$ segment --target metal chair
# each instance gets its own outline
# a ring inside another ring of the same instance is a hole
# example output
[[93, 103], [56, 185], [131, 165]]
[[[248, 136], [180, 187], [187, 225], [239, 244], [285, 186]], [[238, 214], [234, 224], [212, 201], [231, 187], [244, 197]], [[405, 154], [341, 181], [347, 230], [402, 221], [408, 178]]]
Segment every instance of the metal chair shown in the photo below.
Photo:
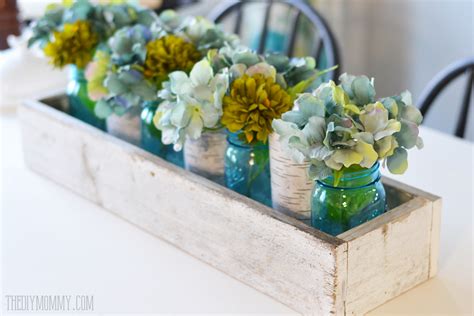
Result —
[[263, 26], [260, 32], [260, 37], [257, 50], [258, 53], [263, 53], [267, 51], [266, 46], [269, 24], [271, 16], [272, 6], [277, 3], [286, 5], [290, 11], [290, 9], [295, 11], [292, 26], [286, 35], [287, 39], [287, 43], [285, 51], [286, 55], [293, 57], [298, 30], [298, 26], [301, 20], [305, 17], [314, 27], [315, 40], [318, 44], [315, 48], [311, 55], [316, 59], [318, 65], [322, 64], [326, 67], [330, 67], [338, 64], [339, 68], [329, 74], [329, 79], [335, 80], [339, 77], [341, 66], [340, 57], [336, 41], [328, 25], [322, 16], [312, 7], [303, 0], [246, 0], [242, 1], [230, 0], [224, 0], [219, 6], [208, 15], [208, 18], [216, 23], [222, 22], [227, 17], [235, 12], [236, 16], [233, 33], [240, 35], [242, 26], [242, 17], [243, 7], [252, 3], [261, 3], [265, 4], [265, 9]]
[[464, 74], [467, 76], [467, 82], [462, 101], [462, 108], [458, 120], [455, 135], [464, 139], [472, 91], [474, 88], [474, 57], [470, 57], [456, 62], [450, 65], [435, 76], [428, 84], [419, 98], [419, 102], [420, 110], [424, 117], [427, 112], [428, 112], [437, 96], [455, 79]]

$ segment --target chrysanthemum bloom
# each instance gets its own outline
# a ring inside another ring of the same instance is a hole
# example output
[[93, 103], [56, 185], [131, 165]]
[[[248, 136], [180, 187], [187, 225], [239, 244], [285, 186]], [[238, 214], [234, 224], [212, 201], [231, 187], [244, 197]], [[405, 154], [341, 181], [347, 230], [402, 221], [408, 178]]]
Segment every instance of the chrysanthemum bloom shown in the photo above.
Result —
[[232, 82], [230, 95], [224, 97], [223, 102], [223, 115], [221, 121], [223, 125], [227, 127], [230, 132], [235, 132], [242, 131], [246, 141], [250, 144], [260, 141], [266, 143], [268, 136], [272, 131], [272, 121], [281, 117], [282, 114], [290, 110], [292, 106], [292, 101], [290, 95], [271, 77], [266, 77], [261, 74], [255, 74], [250, 76], [246, 74]]
[[59, 32], [54, 32], [52, 41], [47, 44], [44, 48], [44, 52], [46, 56], [50, 57], [54, 66], [61, 68], [69, 64], [73, 64], [82, 69], [91, 61], [94, 50], [99, 40], [98, 35], [92, 31], [90, 24], [86, 21], [81, 21], [79, 20], [71, 24], [69, 23], [64, 24], [63, 30]]
[[196, 62], [200, 60], [202, 56], [197, 49], [192, 43], [188, 42], [181, 38], [173, 35], [168, 35], [150, 42], [146, 45], [147, 53], [144, 68], [144, 74], [146, 78], [155, 80], [158, 84], [167, 79], [168, 74], [174, 71], [179, 70], [186, 72], [190, 71]]

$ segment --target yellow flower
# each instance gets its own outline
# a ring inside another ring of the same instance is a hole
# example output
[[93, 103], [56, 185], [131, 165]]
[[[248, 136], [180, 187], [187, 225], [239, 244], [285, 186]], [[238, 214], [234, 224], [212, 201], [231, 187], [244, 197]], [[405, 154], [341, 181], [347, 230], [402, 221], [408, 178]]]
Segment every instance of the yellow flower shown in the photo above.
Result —
[[202, 56], [193, 44], [188, 42], [181, 38], [173, 35], [168, 35], [150, 42], [146, 45], [147, 53], [144, 68], [144, 77], [155, 80], [158, 84], [167, 79], [168, 74], [174, 71], [178, 70], [186, 72], [190, 71], [196, 62], [200, 60]]
[[65, 23], [62, 32], [54, 32], [52, 41], [47, 44], [44, 48], [44, 52], [46, 56], [50, 57], [54, 66], [61, 68], [69, 64], [74, 64], [79, 68], [83, 68], [91, 61], [94, 50], [99, 40], [97, 34], [92, 31], [90, 24], [86, 21], [80, 21], [80, 20], [73, 23]]
[[245, 74], [233, 82], [230, 91], [230, 95], [224, 97], [223, 102], [223, 115], [221, 121], [224, 126], [231, 132], [235, 132], [242, 131], [246, 141], [249, 143], [254, 143], [260, 141], [266, 143], [268, 136], [272, 131], [272, 121], [281, 117], [282, 114], [288, 111], [292, 108], [292, 100], [289, 94], [271, 77], [266, 77], [261, 74], [255, 74], [251, 76]]

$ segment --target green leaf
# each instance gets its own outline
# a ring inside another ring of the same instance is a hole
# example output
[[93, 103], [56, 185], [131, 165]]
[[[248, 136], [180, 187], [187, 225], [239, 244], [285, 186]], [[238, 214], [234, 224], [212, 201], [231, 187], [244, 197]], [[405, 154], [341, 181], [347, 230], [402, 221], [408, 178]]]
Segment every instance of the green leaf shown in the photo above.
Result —
[[341, 170], [334, 170], [333, 172], [334, 184], [333, 182], [334, 187], [337, 187], [339, 185], [340, 181], [342, 178], [344, 172], [344, 168], [339, 169]]
[[314, 80], [316, 80], [317, 76], [315, 75], [305, 80], [301, 81], [295, 85], [291, 87], [288, 88], [287, 91], [290, 95], [290, 96], [294, 101], [296, 99], [298, 94], [305, 92]]

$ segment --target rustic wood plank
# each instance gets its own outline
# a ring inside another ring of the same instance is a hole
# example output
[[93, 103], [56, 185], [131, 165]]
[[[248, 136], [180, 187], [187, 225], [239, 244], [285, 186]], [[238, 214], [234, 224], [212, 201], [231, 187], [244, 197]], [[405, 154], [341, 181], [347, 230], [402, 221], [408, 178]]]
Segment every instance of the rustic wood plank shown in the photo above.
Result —
[[413, 195], [417, 196], [422, 197], [427, 200], [432, 202], [432, 216], [431, 233], [430, 256], [429, 278], [433, 277], [437, 274], [441, 231], [440, 232], [442, 213], [441, 214], [442, 206], [442, 198], [436, 195], [408, 185], [400, 182], [391, 178], [384, 177], [384, 184], [387, 185], [398, 188]]
[[410, 213], [418, 209], [426, 204], [427, 202], [425, 199], [417, 197], [419, 198], [414, 198], [403, 204], [373, 219], [368, 222], [364, 223], [338, 235], [337, 237], [345, 241], [350, 241], [356, 239], [365, 235], [383, 226], [393, 222], [405, 218]]
[[329, 236], [290, 217], [275, 211], [207, 180], [176, 167], [146, 152], [112, 137], [65, 114], [35, 102], [31, 102], [20, 108], [25, 155], [27, 163], [32, 169], [65, 186], [154, 235], [167, 241], [188, 253], [302, 313], [323, 314], [342, 313], [346, 279], [346, 243], [335, 237]]
[[400, 216], [396, 216], [391, 220], [382, 225], [376, 225], [373, 229], [362, 234], [355, 238], [351, 235], [348, 242], [347, 293], [345, 305], [347, 314], [359, 315], [365, 313], [421, 283], [428, 279], [430, 262], [430, 252], [432, 212], [432, 202], [416, 196], [411, 202], [412, 211], [407, 213], [398, 212]]
[[441, 198], [437, 198], [432, 205], [432, 218], [431, 233], [430, 256], [429, 276], [430, 278], [434, 277], [437, 273], [438, 269], [438, 263], [440, 243], [441, 231], [442, 205], [442, 201]]

